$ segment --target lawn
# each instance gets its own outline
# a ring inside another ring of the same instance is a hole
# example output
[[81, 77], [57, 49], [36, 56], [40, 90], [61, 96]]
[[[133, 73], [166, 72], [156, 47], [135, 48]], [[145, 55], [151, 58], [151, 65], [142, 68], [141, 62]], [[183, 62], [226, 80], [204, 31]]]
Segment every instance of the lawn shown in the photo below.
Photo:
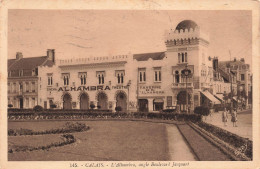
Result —
[[[8, 159], [17, 161], [21, 160], [36, 161], [109, 161], [154, 161], [158, 160], [162, 161], [169, 160], [168, 140], [166, 128], [164, 124], [139, 122], [125, 121], [83, 121], [92, 129], [79, 133], [73, 133], [77, 140], [77, 142], [71, 145], [67, 145], [62, 147], [52, 148], [48, 151], [45, 150], [29, 152], [17, 152], [12, 154], [8, 154]], [[61, 121], [46, 121], [42, 122], [9, 122], [8, 129], [22, 128], [31, 129], [36, 131], [45, 130], [62, 127], [67, 122]], [[28, 143], [36, 141], [33, 139], [28, 139]]]

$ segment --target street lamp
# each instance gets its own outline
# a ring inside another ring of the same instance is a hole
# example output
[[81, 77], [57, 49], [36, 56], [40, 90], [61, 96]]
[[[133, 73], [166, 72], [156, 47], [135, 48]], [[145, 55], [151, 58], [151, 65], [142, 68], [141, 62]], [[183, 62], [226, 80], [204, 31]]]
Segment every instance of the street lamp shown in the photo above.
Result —
[[127, 84], [128, 93], [127, 96], [127, 110], [129, 113], [129, 88], [131, 84], [131, 80], [129, 80]]
[[188, 68], [188, 65], [187, 65], [184, 67], [186, 68], [181, 71], [182, 73], [182, 77], [185, 77], [186, 79], [186, 112], [189, 113], [188, 110], [188, 95], [187, 82], [187, 78], [190, 77], [191, 77], [191, 72]]

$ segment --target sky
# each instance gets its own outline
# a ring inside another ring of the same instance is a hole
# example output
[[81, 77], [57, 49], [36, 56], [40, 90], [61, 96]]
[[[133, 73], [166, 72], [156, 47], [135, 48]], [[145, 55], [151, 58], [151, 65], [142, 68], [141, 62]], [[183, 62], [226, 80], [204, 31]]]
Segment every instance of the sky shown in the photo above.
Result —
[[245, 58], [246, 63], [251, 64], [252, 58], [252, 20], [251, 11], [242, 10], [238, 11], [234, 10], [227, 11], [221, 10], [199, 10], [189, 11], [182, 10], [178, 11], [174, 10], [87, 10], [25, 10], [9, 9], [8, 14], [8, 59], [15, 58], [16, 52], [22, 52], [24, 57], [29, 57], [46, 56], [47, 49], [55, 49], [57, 59], [81, 58], [93, 56], [106, 56], [155, 52], [166, 51], [165, 40], [165, 32], [171, 29], [175, 29], [178, 23], [184, 20], [193, 20], [203, 31], [208, 33], [210, 38], [209, 56], [218, 56], [220, 60], [230, 60], [229, 50], [232, 58]]

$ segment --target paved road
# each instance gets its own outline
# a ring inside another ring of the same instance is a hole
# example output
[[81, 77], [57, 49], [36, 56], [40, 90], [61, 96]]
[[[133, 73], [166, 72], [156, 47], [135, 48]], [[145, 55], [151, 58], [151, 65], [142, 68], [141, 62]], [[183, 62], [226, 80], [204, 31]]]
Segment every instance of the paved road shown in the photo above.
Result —
[[212, 124], [219, 127], [236, 134], [240, 136], [245, 138], [249, 138], [249, 140], [252, 140], [252, 110], [246, 110], [242, 111], [239, 111], [238, 113], [238, 117], [237, 126], [239, 127], [233, 127], [233, 125], [231, 121], [231, 116], [229, 113], [228, 118], [227, 126], [224, 126], [223, 122], [222, 121], [222, 112], [214, 113], [210, 116], [209, 116], [205, 119], [207, 120], [203, 119], [204, 122]]

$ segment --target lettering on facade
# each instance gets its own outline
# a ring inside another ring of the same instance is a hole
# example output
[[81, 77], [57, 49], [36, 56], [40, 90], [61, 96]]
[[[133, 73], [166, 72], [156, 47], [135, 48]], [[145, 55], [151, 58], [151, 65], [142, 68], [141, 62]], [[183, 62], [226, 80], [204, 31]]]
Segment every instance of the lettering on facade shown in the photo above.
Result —
[[140, 86], [139, 89], [139, 93], [142, 94], [164, 94], [164, 92], [161, 88], [161, 86]]
[[[104, 86], [106, 87], [102, 86], [80, 86], [78, 87], [59, 87], [58, 92], [61, 91], [89, 91], [104, 90], [111, 90], [109, 86]], [[51, 88], [56, 90], [58, 89], [55, 88]]]

